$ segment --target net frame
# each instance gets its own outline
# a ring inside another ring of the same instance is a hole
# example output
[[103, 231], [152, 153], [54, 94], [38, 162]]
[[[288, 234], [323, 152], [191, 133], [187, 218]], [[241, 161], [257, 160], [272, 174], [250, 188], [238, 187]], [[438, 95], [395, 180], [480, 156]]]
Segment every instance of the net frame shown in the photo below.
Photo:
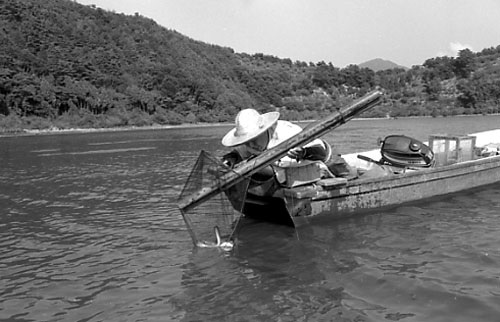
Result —
[[223, 175], [232, 170], [220, 160], [205, 150], [201, 150], [197, 160], [191, 171], [180, 195], [178, 200], [181, 200], [187, 196], [205, 187], [211, 187], [215, 183], [218, 188], [218, 192], [211, 198], [185, 211], [181, 209], [181, 213], [193, 242], [195, 246], [206, 245], [218, 246], [222, 240], [234, 240], [239, 226], [238, 224], [243, 214], [247, 190], [250, 182], [250, 178], [245, 178], [238, 183], [229, 187], [222, 189], [222, 183], [220, 179]]

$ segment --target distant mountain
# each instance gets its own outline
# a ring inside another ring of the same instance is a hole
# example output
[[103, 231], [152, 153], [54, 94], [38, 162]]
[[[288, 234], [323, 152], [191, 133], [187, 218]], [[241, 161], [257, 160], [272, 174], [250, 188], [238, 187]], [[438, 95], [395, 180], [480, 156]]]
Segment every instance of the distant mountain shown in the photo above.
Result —
[[360, 64], [358, 66], [361, 68], [368, 68], [376, 72], [381, 70], [385, 70], [399, 68], [406, 70], [410, 69], [409, 68], [399, 65], [391, 61], [382, 59], [380, 58], [376, 58]]

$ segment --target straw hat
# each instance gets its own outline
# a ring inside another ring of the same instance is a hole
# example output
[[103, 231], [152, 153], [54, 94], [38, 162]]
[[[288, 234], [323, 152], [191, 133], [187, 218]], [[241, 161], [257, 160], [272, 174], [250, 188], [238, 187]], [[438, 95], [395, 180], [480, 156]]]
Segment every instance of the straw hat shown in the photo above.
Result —
[[259, 114], [255, 109], [243, 109], [237, 115], [235, 121], [236, 126], [226, 134], [222, 140], [222, 144], [225, 146], [230, 147], [242, 144], [251, 140], [259, 136], [276, 123], [279, 117], [279, 112], [271, 112], [263, 114]]

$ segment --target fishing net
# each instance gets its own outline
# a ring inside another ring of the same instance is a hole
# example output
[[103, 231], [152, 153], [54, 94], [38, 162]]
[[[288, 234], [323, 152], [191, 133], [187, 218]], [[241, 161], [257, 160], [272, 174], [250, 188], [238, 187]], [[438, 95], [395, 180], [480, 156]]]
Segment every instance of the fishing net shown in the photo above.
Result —
[[209, 153], [202, 150], [192, 170], [178, 199], [181, 200], [194, 194], [205, 188], [216, 186], [217, 190], [214, 196], [202, 202], [181, 211], [194, 244], [198, 246], [203, 245], [211, 245], [217, 242], [217, 234], [220, 234], [221, 240], [232, 240], [235, 234], [239, 220], [242, 215], [247, 190], [250, 180], [248, 179], [243, 179], [238, 183], [228, 188], [221, 189], [221, 177], [232, 169], [224, 165], [220, 160]]

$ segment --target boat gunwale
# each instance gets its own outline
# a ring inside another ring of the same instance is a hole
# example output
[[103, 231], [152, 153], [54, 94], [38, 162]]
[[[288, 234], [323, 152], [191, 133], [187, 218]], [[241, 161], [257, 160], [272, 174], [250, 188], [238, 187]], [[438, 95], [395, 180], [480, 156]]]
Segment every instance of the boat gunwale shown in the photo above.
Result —
[[[471, 174], [471, 172], [463, 172], [474, 167], [492, 164], [496, 165], [479, 169], [473, 172], [486, 171], [500, 166], [500, 155], [483, 158], [465, 161], [448, 165], [431, 168], [427, 168], [399, 174], [391, 174], [386, 176], [371, 178], [362, 178], [348, 181], [346, 185], [335, 189], [329, 190], [318, 189], [318, 195], [312, 198], [312, 201], [318, 201], [344, 197], [354, 195], [366, 194], [372, 192], [414, 185], [424, 182], [444, 180], [444, 179], [462, 176]], [[422, 178], [416, 182], [414, 178]], [[445, 195], [447, 192], [443, 192]]]

